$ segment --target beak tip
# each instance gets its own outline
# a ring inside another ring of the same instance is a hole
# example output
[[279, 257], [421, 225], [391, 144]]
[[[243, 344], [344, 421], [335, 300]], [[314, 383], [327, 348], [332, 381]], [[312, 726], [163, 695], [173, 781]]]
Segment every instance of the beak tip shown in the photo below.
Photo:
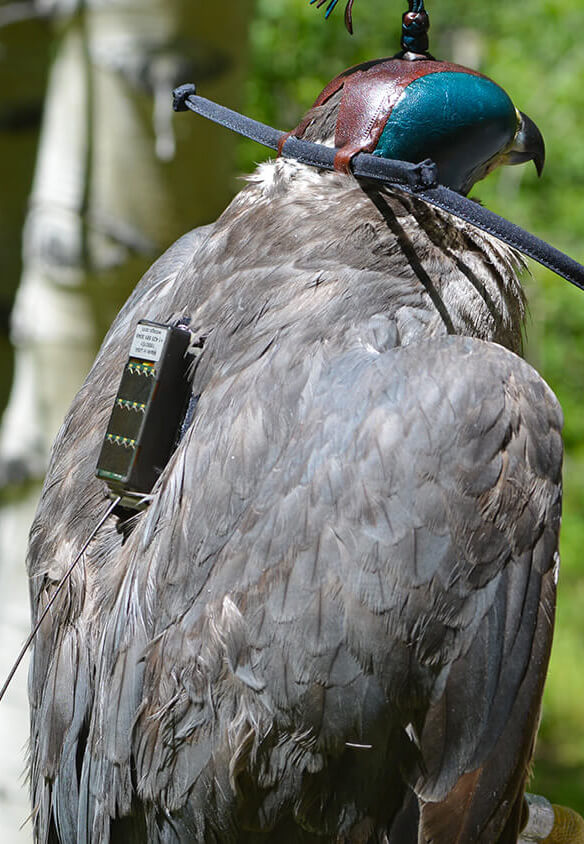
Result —
[[545, 143], [542, 134], [534, 121], [521, 111], [521, 125], [518, 137], [520, 139], [523, 152], [525, 156], [524, 160], [533, 160], [538, 176], [541, 177], [545, 163]]

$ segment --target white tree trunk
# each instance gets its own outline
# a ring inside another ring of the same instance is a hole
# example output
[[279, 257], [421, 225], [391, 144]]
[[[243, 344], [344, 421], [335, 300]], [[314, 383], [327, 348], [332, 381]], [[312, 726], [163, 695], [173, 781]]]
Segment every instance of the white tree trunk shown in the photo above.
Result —
[[[117, 309], [151, 261], [178, 235], [217, 216], [234, 189], [232, 158], [234, 138], [225, 130], [171, 111], [171, 87], [182, 82], [198, 81], [201, 93], [230, 105], [238, 105], [250, 1], [224, 0], [219, 4], [186, 0], [39, 0], [38, 5], [55, 12], [56, 50], [50, 74], [37, 161], [23, 241], [23, 271], [12, 317], [15, 368], [12, 390], [0, 431], [0, 484], [42, 475], [51, 443], [72, 398], [88, 370], [98, 344]], [[24, 562], [26, 538], [38, 493], [37, 489], [0, 509], [0, 686], [28, 630], [28, 598]], [[30, 811], [27, 788], [23, 781], [28, 724], [26, 669], [22, 666], [0, 708], [0, 841], [31, 841], [30, 823], [20, 830]]]

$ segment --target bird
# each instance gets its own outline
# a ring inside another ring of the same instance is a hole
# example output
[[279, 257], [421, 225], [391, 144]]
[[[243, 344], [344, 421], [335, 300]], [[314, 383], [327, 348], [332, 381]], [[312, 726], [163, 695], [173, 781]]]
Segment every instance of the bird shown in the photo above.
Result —
[[526, 819], [524, 802], [553, 632], [561, 506], [562, 412], [551, 389], [521, 355], [526, 309], [520, 255], [501, 241], [397, 186], [352, 176], [349, 160], [360, 149], [387, 157], [434, 158], [443, 183], [464, 194], [496, 166], [531, 161], [543, 168], [543, 136], [500, 87], [475, 71], [412, 54], [363, 64], [334, 79], [293, 133], [337, 149], [337, 170], [328, 172], [282, 156], [261, 164], [216, 222], [185, 234], [149, 268], [116, 318], [58, 434], [30, 538], [28, 564], [33, 624], [42, 612], [111, 498], [95, 467], [138, 320], [189, 327], [189, 388], [195, 411], [139, 512], [112, 512], [88, 545], [36, 634], [29, 680], [31, 712], [30, 776], [34, 838], [40, 844], [131, 842], [298, 842], [428, 844], [515, 842]]

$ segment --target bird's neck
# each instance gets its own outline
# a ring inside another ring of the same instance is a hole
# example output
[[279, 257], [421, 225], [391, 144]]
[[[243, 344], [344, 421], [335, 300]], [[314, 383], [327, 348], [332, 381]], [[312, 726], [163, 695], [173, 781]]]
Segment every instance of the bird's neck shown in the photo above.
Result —
[[[290, 308], [286, 308], [288, 320], [296, 302], [303, 302], [298, 319], [323, 319], [322, 332], [330, 330], [331, 322], [341, 332], [342, 326], [381, 313], [395, 320], [400, 344], [444, 333], [454, 333], [495, 341], [519, 353], [526, 304], [517, 273], [524, 267], [519, 255], [501, 242], [457, 218], [405, 193], [373, 183], [360, 182], [349, 176], [321, 171], [281, 159], [260, 166], [250, 179], [251, 185], [239, 194], [217, 224], [232, 239], [243, 239], [238, 264], [249, 262], [272, 268], [280, 275], [280, 267], [288, 265]], [[277, 289], [280, 308], [287, 293], [279, 282]]]

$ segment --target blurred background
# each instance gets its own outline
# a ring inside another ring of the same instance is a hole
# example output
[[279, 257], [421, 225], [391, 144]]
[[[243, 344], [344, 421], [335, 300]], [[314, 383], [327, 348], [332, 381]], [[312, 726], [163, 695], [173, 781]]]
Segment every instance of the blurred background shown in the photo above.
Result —
[[[185, 0], [0, 0], [0, 449], [0, 685], [28, 632], [28, 600], [24, 563], [26, 539], [51, 441], [114, 314], [153, 259], [182, 232], [215, 218], [241, 185], [239, 177], [268, 155], [268, 151], [190, 115], [172, 115], [170, 90], [183, 81], [196, 81], [200, 93], [284, 130], [293, 127], [327, 81], [348, 65], [396, 52], [405, 0], [356, 0], [353, 12], [355, 34], [351, 39], [342, 25], [343, 0], [329, 21], [305, 0], [224, 0], [219, 4]], [[435, 56], [475, 67], [495, 79], [539, 126], [547, 142], [547, 165], [540, 181], [532, 167], [503, 168], [473, 191], [485, 204], [584, 262], [584, 6], [580, 0], [522, 0], [521, 4], [494, 0], [428, 0], [431, 51]], [[533, 263], [524, 280], [530, 307], [525, 354], [557, 393], [565, 412], [565, 490], [557, 625], [531, 789], [584, 813], [584, 564], [579, 560], [584, 544], [584, 294]], [[22, 666], [0, 708], [0, 841], [31, 842], [24, 768], [27, 728], [26, 669]]]

